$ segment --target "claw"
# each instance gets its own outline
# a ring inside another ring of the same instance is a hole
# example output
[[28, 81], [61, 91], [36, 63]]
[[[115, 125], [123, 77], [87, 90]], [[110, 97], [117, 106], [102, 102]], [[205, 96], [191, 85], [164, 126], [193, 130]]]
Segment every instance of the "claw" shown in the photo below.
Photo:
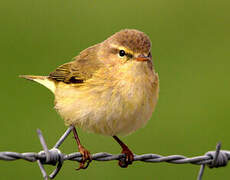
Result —
[[[75, 127], [73, 127], [73, 131], [74, 137], [78, 145], [79, 152], [81, 153], [82, 157], [82, 159], [80, 163], [79, 168], [78, 168], [75, 170], [85, 169], [87, 168], [92, 160], [92, 158], [89, 151], [82, 146]], [[85, 164], [86, 162], [86, 166]]]
[[82, 161], [80, 163], [79, 168], [78, 168], [75, 170], [85, 169], [87, 168], [92, 160], [92, 158], [90, 152], [81, 145], [79, 145], [79, 152], [81, 153], [82, 157]]
[[128, 165], [132, 164], [133, 160], [134, 160], [134, 156], [132, 152], [128, 147], [128, 146], [123, 143], [117, 136], [113, 136], [114, 139], [118, 142], [122, 149], [122, 152], [120, 153], [125, 154], [125, 159], [121, 158], [123, 159], [119, 160], [119, 163], [118, 163], [120, 167], [124, 168], [128, 167]]
[[124, 147], [121, 153], [124, 154], [125, 154], [125, 160], [119, 160], [119, 163], [118, 163], [120, 167], [125, 168], [127, 168], [129, 164], [130, 165], [131, 165], [134, 159], [134, 156], [132, 152], [128, 147]]

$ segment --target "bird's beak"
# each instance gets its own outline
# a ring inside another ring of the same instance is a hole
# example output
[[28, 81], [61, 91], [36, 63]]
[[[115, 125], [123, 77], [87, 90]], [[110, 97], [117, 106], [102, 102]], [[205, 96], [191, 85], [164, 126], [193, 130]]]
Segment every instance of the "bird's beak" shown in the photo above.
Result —
[[151, 60], [151, 58], [147, 56], [141, 55], [140, 55], [134, 59], [138, 60], [136, 61], [146, 61]]

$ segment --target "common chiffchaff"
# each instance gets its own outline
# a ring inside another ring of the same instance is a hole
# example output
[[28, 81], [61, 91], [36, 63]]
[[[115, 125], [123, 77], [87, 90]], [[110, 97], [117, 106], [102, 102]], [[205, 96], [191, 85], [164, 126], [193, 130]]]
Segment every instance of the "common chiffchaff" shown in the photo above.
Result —
[[126, 135], [135, 131], [144, 125], [150, 118], [154, 110], [158, 97], [159, 86], [158, 75], [155, 71], [152, 63], [151, 48], [151, 42], [148, 36], [138, 30], [130, 29], [126, 29], [116, 33], [104, 41], [88, 48], [84, 50], [70, 62], [62, 65], [47, 76], [40, 76], [24, 75], [20, 77], [38, 82], [52, 91], [55, 96], [55, 108], [64, 120], [66, 125], [73, 126], [74, 136], [77, 142], [79, 150], [83, 157], [79, 169], [86, 168], [85, 163], [89, 164], [91, 157], [89, 151], [81, 145], [75, 126], [80, 127], [88, 131], [105, 135], [111, 136], [119, 143], [122, 148], [122, 152], [126, 155], [125, 161], [119, 161], [120, 167], [126, 167], [132, 163], [134, 155], [131, 151], [116, 135]]

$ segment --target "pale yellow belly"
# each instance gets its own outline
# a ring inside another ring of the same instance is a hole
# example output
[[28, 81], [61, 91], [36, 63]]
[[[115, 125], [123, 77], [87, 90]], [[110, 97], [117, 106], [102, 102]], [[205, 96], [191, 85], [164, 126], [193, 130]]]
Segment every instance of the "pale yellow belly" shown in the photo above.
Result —
[[144, 81], [140, 79], [136, 82], [121, 82], [116, 86], [112, 87], [102, 86], [88, 89], [86, 88], [77, 88], [68, 86], [63, 83], [58, 86], [56, 90], [55, 97], [56, 104], [55, 107], [62, 117], [64, 118], [66, 125], [74, 125], [82, 128], [88, 131], [105, 135], [109, 135], [111, 136], [120, 134], [122, 135], [126, 135], [142, 127], [150, 119], [155, 107], [158, 97], [158, 76], [156, 73], [153, 81]]

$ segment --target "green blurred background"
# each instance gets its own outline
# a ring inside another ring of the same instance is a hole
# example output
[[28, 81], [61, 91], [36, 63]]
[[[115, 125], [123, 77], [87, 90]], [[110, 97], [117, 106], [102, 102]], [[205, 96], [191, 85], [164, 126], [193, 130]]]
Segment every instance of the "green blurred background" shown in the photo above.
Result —
[[[69, 61], [82, 50], [89, 46], [102, 41], [115, 32], [125, 28], [136, 28], [148, 34], [152, 41], [152, 53], [157, 72], [159, 72], [161, 89], [159, 102], [156, 111], [146, 127], [129, 136], [122, 138], [136, 154], [149, 153], [154, 153], [163, 155], [180, 154], [187, 156], [201, 155], [210, 150], [214, 150], [217, 142], [221, 141], [224, 149], [230, 150], [229, 138], [230, 112], [230, 69], [230, 24], [229, 1], [205, 0], [125, 0], [108, 1], [76, 0], [0, 0], [0, 62], [1, 67], [0, 74], [1, 81], [0, 98], [1, 119], [0, 138], [0, 151], [37, 152], [42, 149], [36, 134], [36, 128], [41, 129], [50, 148], [66, 129], [62, 120], [53, 109], [53, 95], [46, 89], [34, 83], [18, 78], [19, 74], [45, 75], [54, 70], [57, 66]], [[121, 180], [132, 179], [154, 179], [159, 180], [170, 179], [195, 180], [200, 167], [193, 165], [176, 165], [164, 163], [151, 164], [138, 162], [126, 169], [119, 168], [116, 161], [108, 162], [93, 162], [86, 171], [74, 171], [78, 164], [74, 162], [66, 161], [56, 180], [66, 179], [70, 180], [81, 179], [117, 179]], [[20, 160], [12, 162], [0, 161], [1, 179], [43, 179], [36, 163], [30, 163]], [[111, 138], [84, 132], [80, 130], [79, 134], [83, 143], [92, 153], [101, 152], [120, 153], [120, 148]], [[229, 179], [230, 175], [230, 167], [204, 171], [204, 180]], [[76, 152], [77, 146], [71, 136], [64, 143], [60, 149], [65, 153]], [[54, 167], [47, 167], [48, 172]]]

